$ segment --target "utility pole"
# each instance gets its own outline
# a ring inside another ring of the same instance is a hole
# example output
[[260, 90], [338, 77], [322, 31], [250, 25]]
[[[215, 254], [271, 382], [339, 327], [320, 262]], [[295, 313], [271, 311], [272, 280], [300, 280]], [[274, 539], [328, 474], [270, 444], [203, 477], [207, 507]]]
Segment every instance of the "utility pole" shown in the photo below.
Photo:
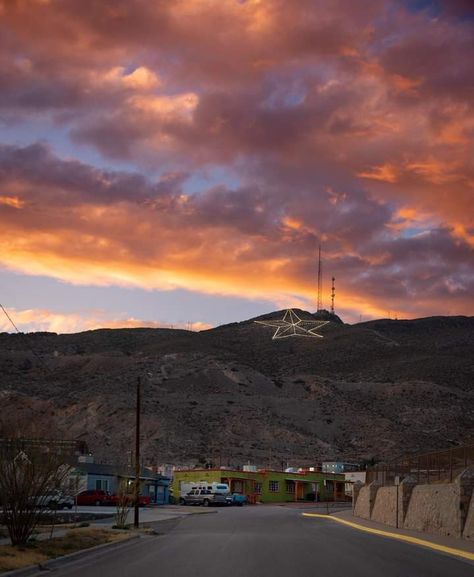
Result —
[[139, 494], [140, 472], [140, 423], [141, 401], [141, 377], [137, 376], [136, 397], [136, 424], [135, 447], [135, 470], [134, 505], [134, 528], [138, 529], [139, 525]]
[[319, 245], [318, 258], [318, 273], [317, 296], [317, 312], [321, 311], [322, 309], [322, 275], [321, 252], [321, 245]]

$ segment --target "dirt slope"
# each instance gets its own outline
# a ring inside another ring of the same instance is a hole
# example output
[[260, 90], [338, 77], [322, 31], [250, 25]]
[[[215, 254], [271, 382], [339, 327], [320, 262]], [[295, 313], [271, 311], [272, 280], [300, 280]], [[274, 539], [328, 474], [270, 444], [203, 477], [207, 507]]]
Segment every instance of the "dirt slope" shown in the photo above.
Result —
[[[255, 323], [253, 319], [198, 333], [163, 329], [132, 329], [100, 330], [70, 335], [35, 333], [25, 336], [0, 333], [0, 395], [3, 421], [34, 422], [39, 434], [57, 426], [65, 437], [85, 438], [96, 455], [103, 460], [126, 460], [133, 445], [135, 384], [138, 374], [144, 379], [143, 438], [145, 458], [151, 462], [195, 463], [199, 459], [225, 464], [239, 464], [250, 461], [265, 465], [310, 464], [322, 459], [342, 458], [389, 458], [404, 452], [442, 448], [474, 439], [474, 317], [435, 317], [408, 321], [381, 320], [349, 326], [334, 319], [319, 330], [323, 339], [297, 337], [272, 341], [275, 329]], [[258, 319], [282, 319], [282, 310]], [[309, 312], [297, 311], [301, 318], [313, 319]]]

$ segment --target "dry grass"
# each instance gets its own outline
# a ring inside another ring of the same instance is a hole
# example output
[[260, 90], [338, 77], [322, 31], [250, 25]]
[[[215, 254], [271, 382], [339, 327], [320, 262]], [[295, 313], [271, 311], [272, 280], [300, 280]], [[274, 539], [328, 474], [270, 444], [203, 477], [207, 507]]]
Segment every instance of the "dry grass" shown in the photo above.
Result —
[[45, 562], [49, 559], [60, 557], [81, 550], [90, 548], [101, 544], [124, 540], [130, 538], [130, 533], [125, 533], [103, 529], [77, 529], [69, 532], [64, 536], [48, 540], [34, 541], [26, 547], [15, 547], [8, 545], [0, 546], [0, 571], [7, 571], [16, 569]]

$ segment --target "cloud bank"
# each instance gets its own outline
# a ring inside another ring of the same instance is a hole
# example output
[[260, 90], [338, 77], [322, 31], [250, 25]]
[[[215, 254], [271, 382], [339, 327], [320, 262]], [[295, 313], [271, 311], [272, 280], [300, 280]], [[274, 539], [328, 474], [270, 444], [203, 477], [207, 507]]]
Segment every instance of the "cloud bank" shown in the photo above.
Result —
[[[445, 3], [439, 8], [399, 1], [300, 0], [296, 2], [209, 0], [91, 2], [89, 11], [78, 0], [0, 2], [3, 31], [0, 42], [0, 117], [6, 127], [45, 126], [44, 142], [4, 143], [0, 149], [0, 261], [3, 267], [28, 274], [46, 275], [69, 283], [130, 286], [164, 290], [180, 287], [208, 293], [263, 298], [277, 302], [314, 301], [316, 246], [323, 244], [325, 277], [337, 276], [338, 304], [345, 309], [379, 317], [391, 309], [401, 316], [472, 313], [474, 228], [472, 214], [474, 179], [473, 57], [474, 25], [466, 2]], [[61, 135], [78, 153], [66, 158], [50, 135]], [[93, 165], [81, 157], [83, 150], [93, 150], [101, 160]]]

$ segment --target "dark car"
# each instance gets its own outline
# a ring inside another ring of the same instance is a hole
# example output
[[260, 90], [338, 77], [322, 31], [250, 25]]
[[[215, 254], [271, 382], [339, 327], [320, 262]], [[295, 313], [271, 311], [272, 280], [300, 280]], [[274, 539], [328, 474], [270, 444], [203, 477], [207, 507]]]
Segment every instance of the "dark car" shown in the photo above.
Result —
[[76, 498], [77, 505], [94, 505], [98, 506], [103, 505], [113, 505], [114, 503], [112, 496], [108, 492], [101, 490], [86, 490], [79, 493]]

